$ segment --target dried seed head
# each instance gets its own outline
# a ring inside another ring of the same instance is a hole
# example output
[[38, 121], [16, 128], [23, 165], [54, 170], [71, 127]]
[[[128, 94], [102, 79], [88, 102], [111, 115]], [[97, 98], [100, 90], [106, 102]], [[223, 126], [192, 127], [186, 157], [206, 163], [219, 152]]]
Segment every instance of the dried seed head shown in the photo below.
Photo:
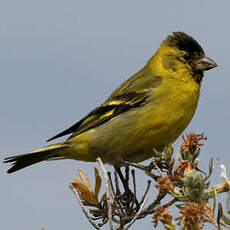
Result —
[[195, 163], [191, 161], [187, 160], [181, 160], [179, 165], [176, 169], [174, 173], [174, 177], [175, 181], [176, 181], [180, 183], [181, 183], [183, 178], [184, 178], [184, 173], [186, 173], [190, 172], [195, 169], [197, 169], [198, 163], [199, 162], [195, 162]]
[[170, 191], [174, 190], [175, 186], [174, 182], [171, 180], [171, 176], [169, 173], [167, 176], [160, 178], [157, 180], [157, 184], [154, 186], [158, 189], [162, 191]]
[[191, 152], [191, 153], [197, 150], [198, 147], [199, 149], [199, 147], [204, 145], [204, 144], [199, 142], [202, 140], [207, 140], [207, 136], [206, 138], [203, 133], [201, 134], [197, 134], [191, 133], [185, 136], [184, 135], [182, 136], [183, 140], [183, 142], [180, 147], [181, 147], [181, 150], [187, 152]]
[[184, 207], [181, 207], [180, 212], [182, 214], [182, 218], [180, 222], [181, 226], [182, 224], [182, 229], [191, 229], [192, 226], [196, 226], [200, 229], [204, 228], [203, 227], [203, 223], [208, 222], [213, 224], [215, 222], [212, 216], [212, 211], [209, 205], [210, 204], [200, 204], [192, 202], [188, 202]]
[[156, 227], [158, 223], [158, 221], [160, 221], [164, 224], [169, 224], [172, 220], [172, 218], [171, 213], [169, 209], [162, 206], [163, 205], [158, 205], [156, 208], [153, 218], [154, 227]]

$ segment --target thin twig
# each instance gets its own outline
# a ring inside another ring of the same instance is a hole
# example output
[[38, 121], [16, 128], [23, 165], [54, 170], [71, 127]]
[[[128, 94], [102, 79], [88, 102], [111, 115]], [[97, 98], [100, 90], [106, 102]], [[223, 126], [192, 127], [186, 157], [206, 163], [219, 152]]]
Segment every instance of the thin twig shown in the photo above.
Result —
[[114, 180], [115, 182], [116, 194], [115, 193], [116, 196], [121, 194], [119, 186], [118, 177], [117, 172], [118, 171], [114, 170], [114, 177], [115, 179]]
[[138, 218], [142, 211], [146, 203], [148, 198], [148, 194], [146, 194], [146, 195], [143, 202], [140, 207], [140, 208], [133, 218], [130, 222], [130, 223], [126, 225], [123, 229], [124, 230], [128, 230], [134, 223]]
[[149, 179], [147, 182], [147, 187], [145, 192], [140, 202], [140, 205], [142, 205], [142, 203], [143, 203], [147, 193], [148, 193], [150, 188], [151, 182]]
[[129, 166], [126, 166], [125, 168], [125, 172], [126, 178], [125, 178], [128, 185], [129, 183]]
[[123, 164], [137, 168], [141, 170], [146, 170], [147, 168], [147, 167], [140, 164], [127, 161], [123, 161], [120, 163], [124, 163]]
[[113, 186], [112, 179], [111, 172], [108, 172], [108, 174], [110, 185], [111, 191], [112, 189], [113, 196], [115, 196], [115, 191]]
[[225, 228], [230, 229], [230, 227], [227, 225], [223, 223], [221, 223], [219, 224], [225, 227]]
[[90, 223], [95, 229], [100, 230], [100, 228], [95, 224], [93, 220], [88, 214], [85, 208], [84, 207], [84, 206], [81, 200], [77, 191], [72, 184], [69, 186], [71, 190], [72, 190], [74, 194], [77, 198], [81, 207], [83, 212]]
[[106, 189], [107, 198], [108, 210], [108, 215], [110, 230], [113, 230], [113, 226], [112, 221], [113, 223], [112, 216], [112, 200], [114, 199], [114, 195], [112, 190], [111, 188], [111, 184], [110, 184], [108, 175], [106, 170], [101, 159], [98, 156], [97, 160], [99, 163], [103, 171], [105, 181]]
[[213, 188], [213, 207], [212, 212], [213, 210], [213, 216], [215, 213], [215, 211], [217, 199], [217, 194], [215, 189], [213, 186], [212, 190]]
[[123, 187], [125, 191], [125, 192], [129, 193], [130, 191], [129, 187], [121, 171], [120, 167], [114, 166], [115, 169], [122, 183]]
[[155, 166], [157, 170], [160, 175], [160, 177], [164, 177], [162, 175], [162, 171], [161, 170], [154, 161], [153, 164]]
[[141, 216], [137, 219], [141, 219], [145, 217], [146, 215], [153, 214], [155, 210], [155, 207], [160, 204], [162, 199], [166, 196], [166, 192], [165, 194], [158, 194], [157, 198], [158, 196], [158, 198], [145, 209], [144, 209], [140, 215]]
[[135, 171], [133, 170], [131, 170], [133, 185], [133, 197], [131, 205], [131, 207], [129, 208], [133, 209], [136, 199], [136, 184]]
[[164, 203], [163, 207], [168, 208], [174, 204], [177, 200], [175, 197], [174, 199], [173, 199], [169, 201], [165, 204]]

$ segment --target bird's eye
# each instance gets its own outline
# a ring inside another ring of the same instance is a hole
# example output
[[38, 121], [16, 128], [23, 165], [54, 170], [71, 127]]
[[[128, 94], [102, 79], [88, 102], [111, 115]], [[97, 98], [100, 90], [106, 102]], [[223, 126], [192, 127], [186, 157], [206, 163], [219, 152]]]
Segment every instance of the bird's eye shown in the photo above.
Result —
[[191, 57], [191, 55], [189, 54], [185, 54], [184, 57], [185, 60], [189, 60]]

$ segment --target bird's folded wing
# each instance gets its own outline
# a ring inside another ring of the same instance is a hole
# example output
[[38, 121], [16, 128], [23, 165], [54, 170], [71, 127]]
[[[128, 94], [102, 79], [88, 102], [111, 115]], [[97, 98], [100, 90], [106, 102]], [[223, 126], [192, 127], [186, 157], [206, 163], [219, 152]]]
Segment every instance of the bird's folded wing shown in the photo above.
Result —
[[86, 117], [79, 121], [69, 128], [62, 132], [49, 139], [48, 141], [50, 141], [63, 136], [73, 133], [71, 137], [69, 138], [71, 138], [80, 134], [99, 125], [100, 125], [120, 114], [127, 111], [132, 108], [138, 107], [144, 105], [147, 101], [148, 96], [149, 94], [149, 90], [144, 90], [140, 92], [130, 92], [123, 94], [114, 96], [113, 98], [109, 98], [105, 103], [98, 107], [86, 116]]

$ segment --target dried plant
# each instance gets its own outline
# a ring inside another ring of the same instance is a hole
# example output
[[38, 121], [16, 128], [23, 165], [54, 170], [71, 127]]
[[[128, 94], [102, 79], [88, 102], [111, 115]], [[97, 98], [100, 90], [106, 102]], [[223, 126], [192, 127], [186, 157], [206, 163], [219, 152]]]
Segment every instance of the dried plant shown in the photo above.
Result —
[[[230, 217], [226, 216], [230, 213], [230, 182], [226, 174], [226, 169], [222, 164], [221, 171], [222, 184], [211, 186], [209, 181], [212, 173], [215, 168], [217, 163], [210, 159], [209, 164], [209, 170], [207, 174], [202, 171], [199, 167], [199, 162], [197, 158], [200, 153], [200, 149], [203, 145], [202, 141], [208, 140], [203, 134], [189, 134], [182, 137], [183, 141], [180, 146], [180, 152], [177, 161], [173, 156], [174, 150], [171, 145], [165, 147], [164, 151], [160, 152], [153, 150], [154, 157], [149, 165], [145, 166], [138, 164], [125, 161], [122, 163], [126, 165], [124, 173], [119, 168], [115, 168], [113, 173], [107, 172], [100, 158], [98, 160], [103, 173], [101, 178], [98, 168], [94, 167], [95, 183], [94, 189], [90, 182], [88, 177], [82, 170], [78, 170], [80, 179], [74, 177], [75, 181], [70, 186], [77, 198], [85, 215], [94, 228], [99, 229], [108, 222], [109, 229], [124, 230], [129, 229], [136, 220], [144, 218], [148, 215], [153, 215], [153, 228], [158, 226], [160, 221], [166, 230], [176, 230], [178, 228], [184, 230], [198, 230], [203, 228], [205, 224], [212, 224], [216, 229], [221, 229], [221, 227], [230, 228]], [[146, 181], [146, 188], [142, 195], [137, 194], [136, 170], [142, 171], [151, 179]], [[217, 203], [217, 195], [224, 192], [228, 192], [227, 207], [227, 214], [224, 213], [221, 203]], [[153, 180], [155, 183], [154, 187], [158, 192], [150, 193], [151, 183]], [[178, 211], [178, 215], [173, 217], [171, 209], [173, 205]], [[100, 196], [100, 193], [103, 178], [106, 190]], [[218, 211], [215, 215], [215, 210], [218, 205]], [[130, 167], [134, 167], [137, 170], [132, 169], [130, 172]], [[148, 206], [146, 202], [148, 198]], [[210, 204], [212, 200], [213, 205]]]

